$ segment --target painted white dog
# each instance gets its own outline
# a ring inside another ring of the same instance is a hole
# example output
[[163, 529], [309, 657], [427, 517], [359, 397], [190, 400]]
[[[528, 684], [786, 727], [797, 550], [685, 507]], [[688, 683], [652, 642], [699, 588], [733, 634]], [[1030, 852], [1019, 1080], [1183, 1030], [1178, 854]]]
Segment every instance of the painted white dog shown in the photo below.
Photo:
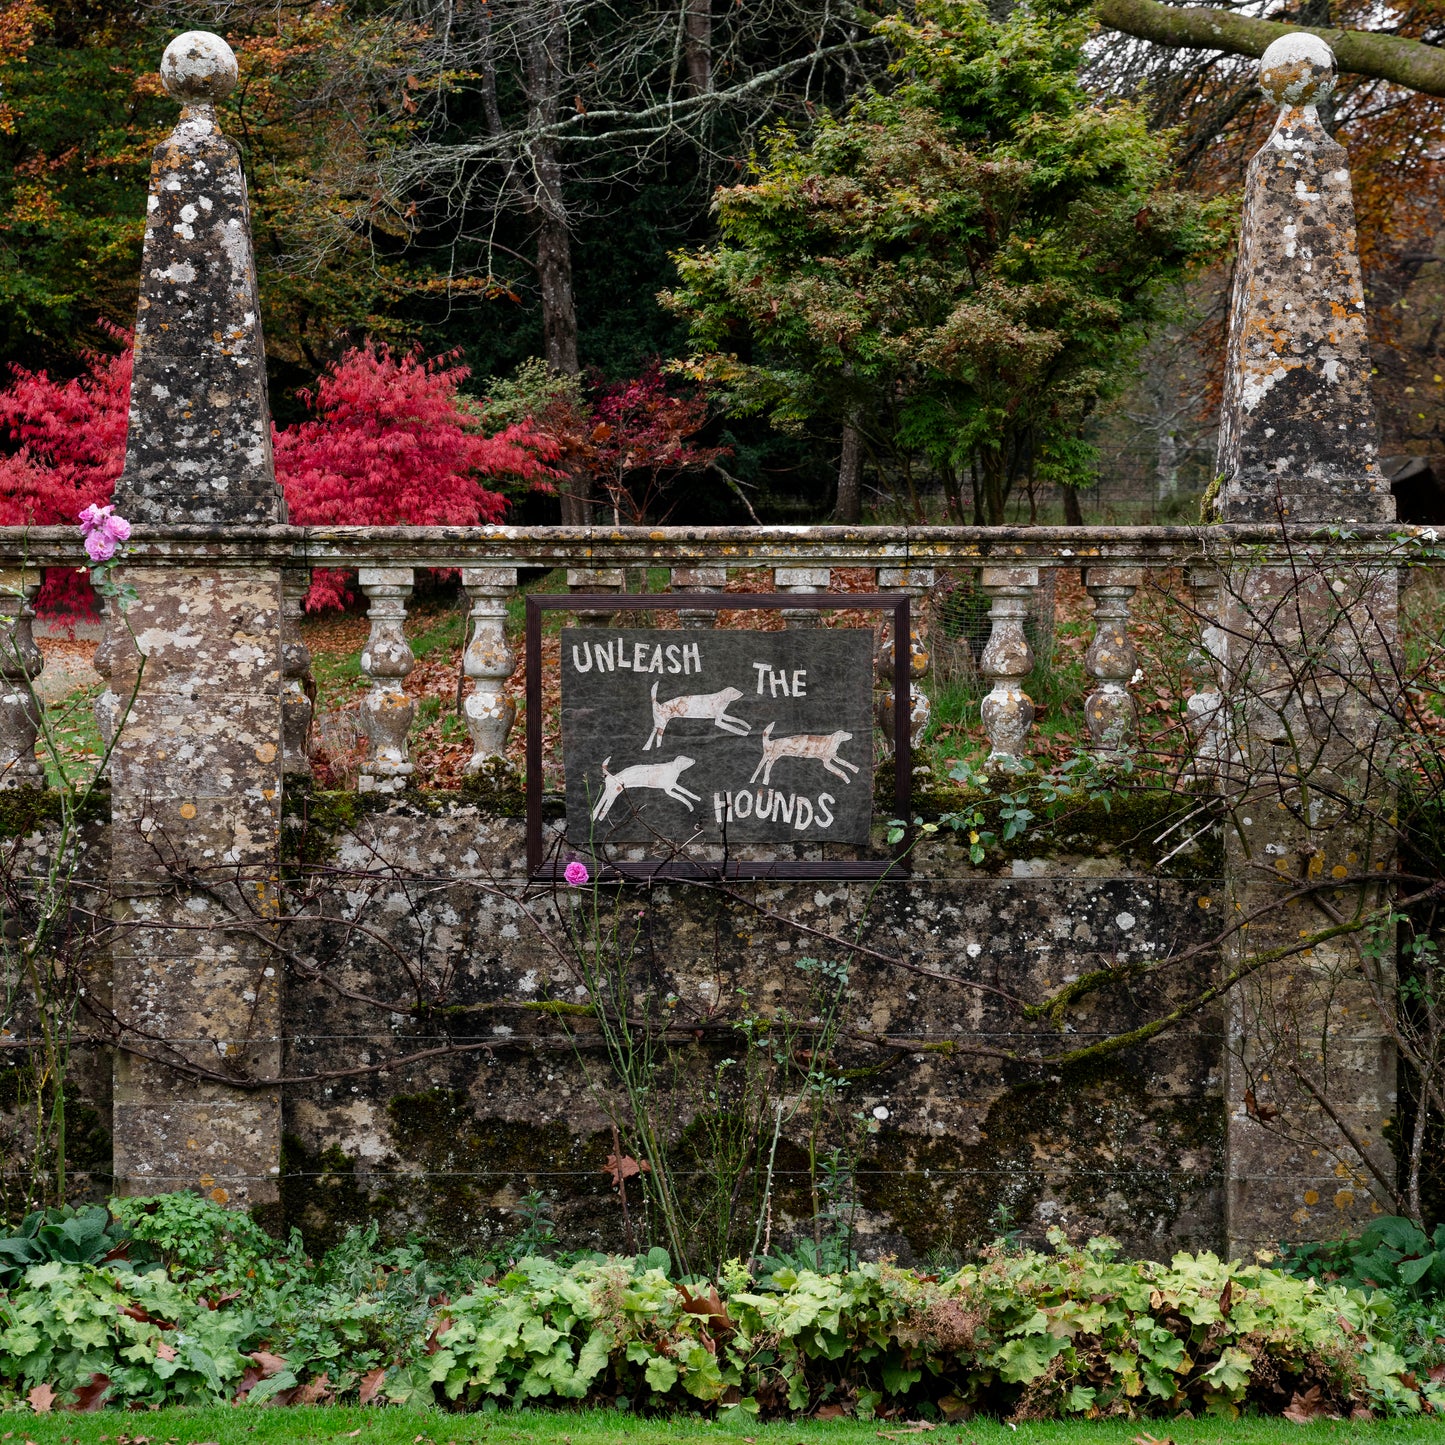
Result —
[[653, 721], [653, 731], [644, 745], [644, 751], [661, 744], [667, 723], [675, 719], [711, 719], [720, 730], [736, 735], [745, 735], [751, 731], [746, 721], [728, 714], [727, 707], [744, 695], [739, 689], [729, 687], [712, 694], [679, 696], [660, 703], [657, 697], [658, 684], [654, 682], [651, 689]]
[[700, 796], [680, 786], [677, 778], [686, 769], [694, 765], [695, 760], [684, 755], [680, 755], [665, 763], [641, 764], [626, 768], [615, 774], [609, 772], [610, 755], [602, 764], [604, 783], [602, 795], [591, 815], [594, 822], [605, 819], [617, 798], [625, 791], [640, 789], [660, 789], [670, 798], [683, 803], [691, 812], [694, 802], [700, 801]]
[[749, 781], [756, 782], [761, 773], [764, 786], [769, 785], [773, 764], [783, 758], [815, 759], [821, 761], [825, 770], [847, 782], [853, 781], [845, 769], [858, 773], [859, 766], [838, 757], [838, 750], [842, 744], [852, 739], [852, 733], [841, 730], [825, 735], [795, 735], [774, 739], [772, 735], [774, 724], [770, 723], [762, 730], [762, 758]]

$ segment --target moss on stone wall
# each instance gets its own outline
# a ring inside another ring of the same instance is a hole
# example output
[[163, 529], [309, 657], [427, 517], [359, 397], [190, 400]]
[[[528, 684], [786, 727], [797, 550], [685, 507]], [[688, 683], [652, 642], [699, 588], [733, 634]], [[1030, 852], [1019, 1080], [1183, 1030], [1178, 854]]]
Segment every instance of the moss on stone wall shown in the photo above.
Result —
[[621, 1247], [620, 1213], [601, 1167], [612, 1146], [608, 1136], [572, 1134], [563, 1123], [478, 1117], [465, 1091], [436, 1089], [391, 1097], [386, 1105], [396, 1157], [373, 1170], [334, 1147], [312, 1154], [300, 1139], [288, 1138], [283, 1155], [282, 1199], [287, 1223], [301, 1230], [310, 1249], [322, 1249], [342, 1238], [347, 1227], [377, 1218], [388, 1239], [418, 1233], [450, 1249], [483, 1250], [517, 1231], [518, 1223], [511, 1211], [523, 1195], [534, 1188], [561, 1197], [557, 1209], [560, 1226], [570, 1242], [605, 1248]]
[[[886, 1214], [918, 1255], [963, 1250], [991, 1239], [1016, 1220], [1053, 1216], [1059, 1224], [1119, 1216], [1121, 1203], [1137, 1228], [1129, 1246], [1146, 1252], [1155, 1239], [1166, 1252], [1180, 1246], [1180, 1216], [1218, 1217], [1209, 1197], [1222, 1176], [1225, 1120], [1222, 1101], [1203, 1107], [1197, 1096], [1165, 1101], [1152, 1100], [1136, 1062], [1115, 1060], [1088, 1070], [1076, 1069], [1048, 1081], [1016, 1084], [991, 1105], [974, 1142], [898, 1130], [881, 1133], [860, 1170], [860, 1195], [865, 1208]], [[1193, 1189], [1181, 1188], [1180, 1157], [1185, 1154], [1208, 1163], [1190, 1178]], [[1223, 1241], [1207, 1236], [1196, 1244], [1218, 1246]]]
[[[24, 787], [0, 791], [0, 838], [25, 837], [62, 818], [62, 795], [54, 789]], [[90, 793], [80, 816], [81, 821], [88, 823], [108, 823], [110, 815], [110, 796], [107, 788], [97, 788]]]
[[523, 776], [502, 758], [489, 758], [476, 775], [468, 777], [461, 786], [460, 795], [465, 801], [475, 804], [486, 817], [523, 819], [526, 813], [526, 799]]
[[[1020, 858], [1047, 858], [1065, 854], [1114, 855], [1127, 865], [1173, 877], [1216, 878], [1223, 870], [1223, 840], [1218, 826], [1211, 826], [1208, 810], [1190, 818], [1204, 804], [1213, 809], [1212, 801], [1195, 794], [1173, 790], [1125, 787], [1101, 797], [1046, 805], [1031, 799], [1030, 804], [1036, 815], [1025, 833], [1011, 841], [994, 843], [980, 868], [987, 873]], [[986, 831], [1001, 833], [999, 796], [969, 789], [926, 770], [916, 776], [912, 796], [912, 815], [927, 824], [964, 811], [980, 810]], [[884, 819], [895, 817], [892, 759], [880, 762], [875, 772], [875, 818]], [[1203, 831], [1188, 847], [1174, 851], [1202, 827]]]

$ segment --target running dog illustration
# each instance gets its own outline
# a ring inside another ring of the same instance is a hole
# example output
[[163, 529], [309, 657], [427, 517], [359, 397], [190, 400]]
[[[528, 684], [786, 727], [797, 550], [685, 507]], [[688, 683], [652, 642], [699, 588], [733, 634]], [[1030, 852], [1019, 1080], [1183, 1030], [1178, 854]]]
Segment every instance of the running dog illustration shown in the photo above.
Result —
[[825, 735], [795, 735], [774, 739], [772, 735], [774, 724], [770, 722], [762, 732], [762, 758], [749, 781], [756, 782], [761, 773], [764, 786], [769, 785], [772, 766], [782, 758], [814, 759], [821, 761], [825, 770], [847, 783], [853, 781], [845, 769], [857, 774], [859, 766], [838, 757], [838, 750], [842, 744], [852, 739], [853, 735], [849, 732], [841, 730]]
[[680, 755], [665, 763], [641, 764], [628, 767], [614, 774], [609, 771], [610, 756], [602, 762], [603, 793], [591, 815], [593, 821], [598, 822], [606, 818], [617, 798], [625, 791], [641, 789], [658, 789], [671, 799], [681, 802], [691, 811], [695, 802], [700, 801], [700, 796], [682, 787], [678, 781], [679, 775], [696, 761], [684, 755]]
[[674, 719], [711, 719], [720, 730], [736, 735], [747, 735], [751, 727], [745, 720], [729, 715], [726, 708], [744, 695], [739, 689], [729, 687], [712, 694], [679, 696], [660, 703], [657, 697], [658, 684], [654, 682], [651, 689], [653, 721], [653, 731], [644, 745], [644, 751], [661, 744], [667, 724]]

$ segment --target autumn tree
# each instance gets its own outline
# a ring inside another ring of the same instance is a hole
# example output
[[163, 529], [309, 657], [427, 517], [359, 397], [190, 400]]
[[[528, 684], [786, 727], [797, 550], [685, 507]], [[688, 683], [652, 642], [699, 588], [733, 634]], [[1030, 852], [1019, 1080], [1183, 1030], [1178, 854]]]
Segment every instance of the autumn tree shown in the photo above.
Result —
[[[1090, 477], [1091, 450], [1080, 435], [1086, 419], [1127, 377], [1149, 325], [1167, 311], [1173, 285], [1192, 263], [1217, 252], [1224, 238], [1222, 211], [1170, 186], [1168, 138], [1151, 129], [1139, 107], [1091, 100], [1079, 77], [1086, 19], [1052, 19], [1022, 5], [998, 22], [975, 0], [929, 0], [915, 23], [886, 19], [878, 29], [895, 49], [896, 89], [872, 89], [837, 119], [825, 119], [806, 137], [775, 131], [751, 181], [718, 193], [719, 243], [677, 258], [683, 283], [665, 301], [690, 320], [695, 350], [691, 372], [720, 384], [734, 407], [795, 429], [819, 418], [856, 426], [875, 459], [905, 475], [908, 456], [919, 453], [940, 478], [952, 519], [1001, 524], [1013, 489], [1024, 478], [1074, 487]], [[917, 517], [923, 512], [910, 483], [905, 505]]]
[[650, 7], [618, 7], [604, 0], [495, 0], [488, 4], [435, 13], [434, 26], [416, 54], [417, 104], [427, 123], [404, 136], [383, 158], [387, 188], [413, 198], [456, 276], [469, 269], [541, 307], [541, 355], [554, 371], [574, 375], [583, 367], [573, 275], [573, 232], [607, 208], [610, 191], [655, 180], [672, 166], [687, 171], [699, 199], [746, 148], [756, 127], [769, 116], [803, 113], [869, 72], [875, 50], [851, 0], [772, 0], [748, 6], [723, 6], [715, 0], [676, 0]]

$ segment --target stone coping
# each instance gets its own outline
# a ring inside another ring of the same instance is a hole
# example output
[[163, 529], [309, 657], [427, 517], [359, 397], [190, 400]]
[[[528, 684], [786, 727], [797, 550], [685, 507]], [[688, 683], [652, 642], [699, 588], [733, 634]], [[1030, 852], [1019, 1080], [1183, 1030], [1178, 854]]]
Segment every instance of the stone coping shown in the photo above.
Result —
[[[136, 526], [125, 556], [138, 563], [187, 565], [199, 561], [345, 568], [388, 565], [433, 567], [520, 566], [524, 567], [652, 565], [813, 565], [927, 569], [957, 565], [1077, 566], [1083, 564], [1158, 566], [1224, 561], [1280, 563], [1305, 551], [1310, 562], [1396, 556], [1403, 562], [1445, 565], [1437, 529], [1396, 524], [1281, 526], [1241, 523], [1206, 526], [876, 527], [816, 526], [718, 527], [466, 527]], [[87, 565], [77, 527], [0, 527], [0, 567]]]

